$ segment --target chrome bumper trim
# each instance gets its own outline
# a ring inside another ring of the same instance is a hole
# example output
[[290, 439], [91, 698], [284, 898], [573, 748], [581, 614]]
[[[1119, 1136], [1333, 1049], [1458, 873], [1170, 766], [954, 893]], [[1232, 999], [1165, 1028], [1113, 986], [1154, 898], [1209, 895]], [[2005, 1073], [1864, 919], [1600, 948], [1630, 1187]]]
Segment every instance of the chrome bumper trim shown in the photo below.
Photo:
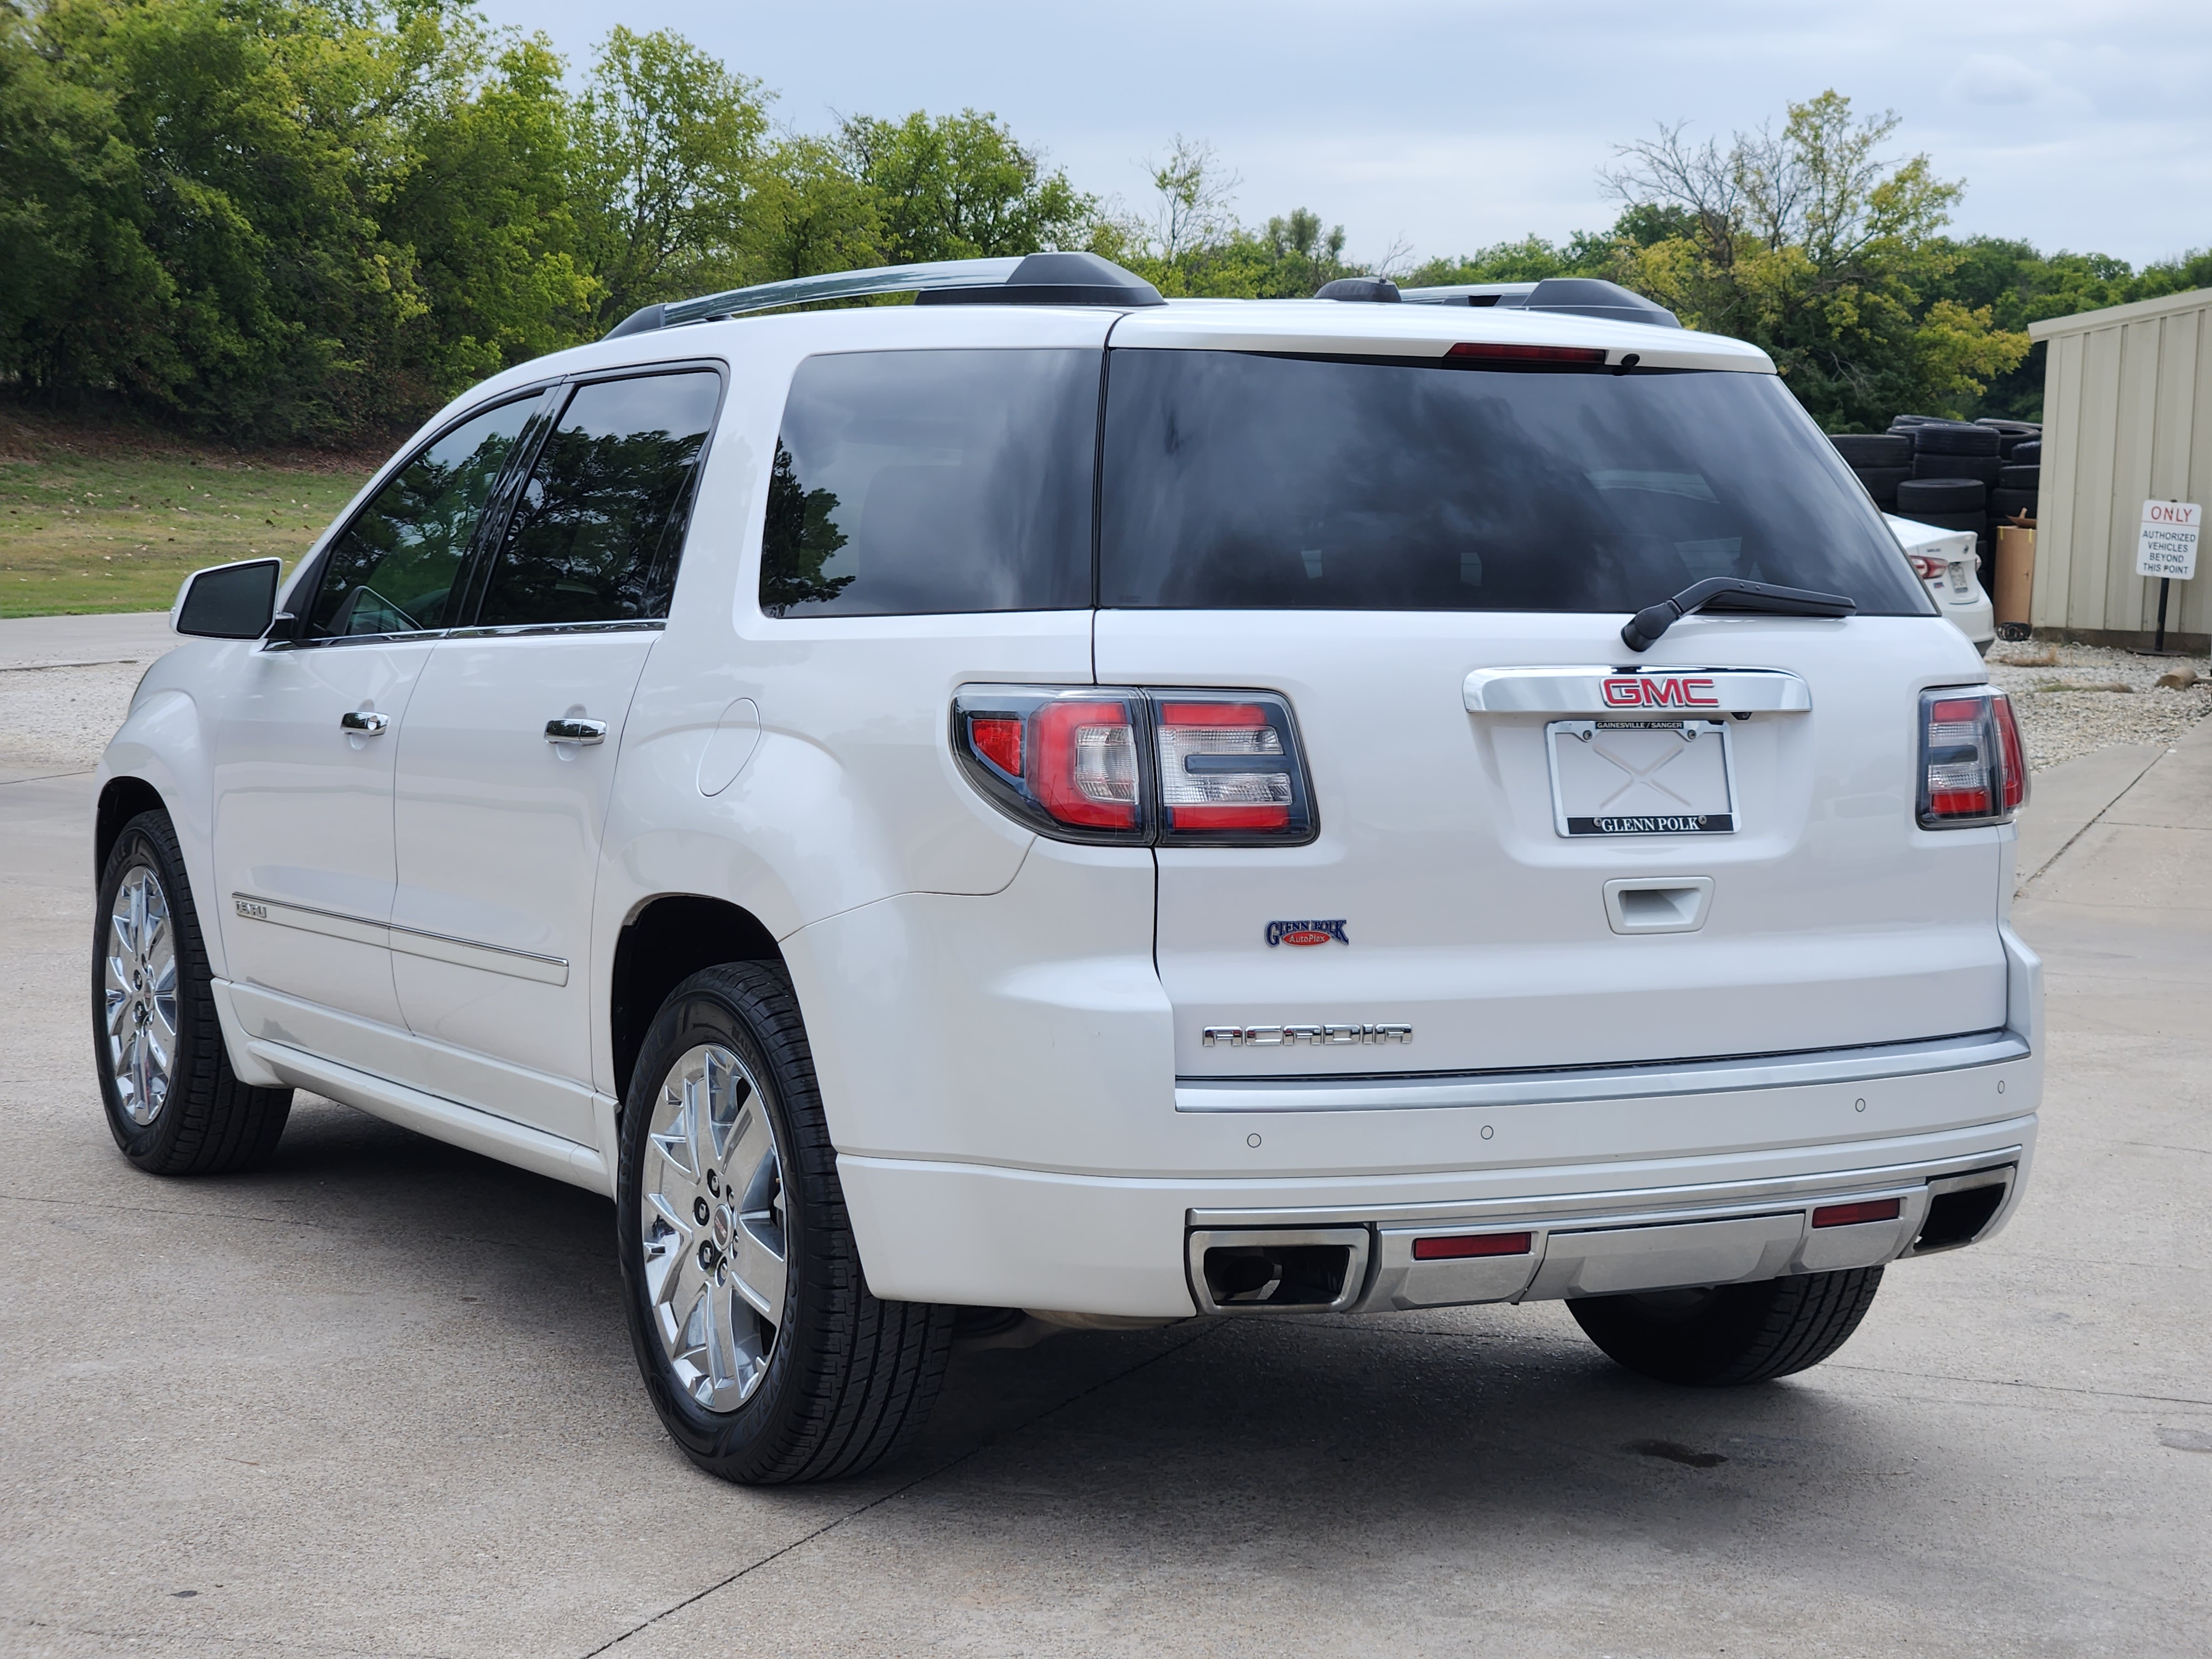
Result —
[[[1194, 1274], [1200, 1270], [1201, 1248], [1233, 1244], [1242, 1240], [1344, 1238], [1360, 1218], [1375, 1227], [1371, 1276], [1359, 1296], [1343, 1296], [1334, 1306], [1357, 1312], [1571, 1297], [1759, 1281], [1785, 1275], [1875, 1267], [1912, 1253], [1935, 1198], [1944, 1193], [2002, 1184], [2007, 1191], [1975, 1238], [1985, 1237], [2002, 1225], [2019, 1194], [2020, 1147], [1935, 1164], [1720, 1188], [1667, 1189], [1447, 1206], [1418, 1216], [1280, 1212], [1189, 1212], [1188, 1241]], [[1525, 1237], [1526, 1244], [1510, 1255], [1416, 1261], [1412, 1251], [1418, 1238], [1503, 1233]], [[1820, 1205], [1898, 1200], [1900, 1212], [1893, 1218], [1815, 1229], [1811, 1214]]]
[[[1584, 1226], [1680, 1219], [1689, 1214], [1728, 1214], [1778, 1209], [1862, 1192], [1876, 1192], [2021, 1161], [2023, 1144], [2011, 1143], [1936, 1160], [1732, 1182], [1393, 1205], [1187, 1210], [1187, 1225], [1193, 1228], [1311, 1227], [1401, 1222], [1447, 1228], [1456, 1223], [1503, 1229], [1533, 1224]], [[1517, 1173], [1534, 1180], [1543, 1172], [1528, 1170]], [[2017, 1131], [2012, 1123], [1991, 1127]]]
[[1181, 1112], [1278, 1112], [1491, 1107], [1613, 1100], [1850, 1083], [1991, 1066], [2027, 1059], [2033, 1051], [2025, 1037], [2013, 1030], [1995, 1030], [1908, 1042], [1796, 1053], [1613, 1066], [1398, 1076], [1281, 1079], [1177, 1078], [1175, 1109]]

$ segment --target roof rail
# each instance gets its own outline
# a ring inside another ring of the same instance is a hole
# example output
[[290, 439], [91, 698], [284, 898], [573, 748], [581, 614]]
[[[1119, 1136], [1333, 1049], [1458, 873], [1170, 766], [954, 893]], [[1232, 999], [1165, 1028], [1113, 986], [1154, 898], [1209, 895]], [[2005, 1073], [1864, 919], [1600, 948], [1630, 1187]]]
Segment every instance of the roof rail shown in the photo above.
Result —
[[603, 337], [610, 340], [632, 334], [818, 301], [912, 292], [918, 303], [977, 303], [1143, 307], [1165, 303], [1152, 283], [1093, 253], [1060, 252], [1014, 257], [930, 262], [821, 275], [763, 284], [640, 308]]
[[1601, 279], [1582, 277], [1553, 277], [1533, 283], [1466, 284], [1402, 289], [1402, 301], [1417, 304], [1510, 307], [1679, 328], [1680, 319], [1669, 310], [1624, 287]]

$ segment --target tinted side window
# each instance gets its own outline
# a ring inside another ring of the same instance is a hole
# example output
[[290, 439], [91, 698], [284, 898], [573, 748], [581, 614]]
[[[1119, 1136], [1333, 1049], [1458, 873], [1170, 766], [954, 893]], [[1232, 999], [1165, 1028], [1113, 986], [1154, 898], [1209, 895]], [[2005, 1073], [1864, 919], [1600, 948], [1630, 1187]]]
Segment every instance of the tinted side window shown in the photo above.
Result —
[[1090, 530], [1100, 366], [1098, 351], [1060, 349], [928, 350], [828, 355], [805, 360], [795, 373], [773, 465], [763, 538], [760, 604], [771, 615], [908, 614], [1084, 608], [1091, 603]]
[[589, 383], [577, 387], [540, 451], [492, 569], [477, 623], [487, 626], [633, 620], [665, 616], [682, 542], [696, 470], [720, 397], [719, 376], [701, 371]]
[[488, 499], [538, 399], [533, 396], [501, 405], [453, 428], [417, 455], [379, 491], [333, 546], [307, 617], [307, 638], [408, 632], [450, 627], [453, 593]]

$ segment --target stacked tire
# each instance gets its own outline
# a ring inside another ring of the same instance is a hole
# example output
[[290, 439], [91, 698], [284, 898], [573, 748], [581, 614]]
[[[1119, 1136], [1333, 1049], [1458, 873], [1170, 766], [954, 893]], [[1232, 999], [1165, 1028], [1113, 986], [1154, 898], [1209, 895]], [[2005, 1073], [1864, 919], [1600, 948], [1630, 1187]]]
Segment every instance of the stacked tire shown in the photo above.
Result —
[[1830, 441], [1881, 508], [1888, 513], [1897, 513], [1899, 487], [1912, 477], [1912, 445], [1910, 436], [1894, 434], [1837, 434]]
[[1991, 554], [1996, 525], [2034, 517], [2039, 477], [2040, 428], [2033, 423], [1991, 419], [1972, 422], [1911, 415], [1896, 417], [1890, 435], [1905, 438], [1911, 447], [1911, 476], [1899, 485], [1894, 513], [1945, 529], [1974, 530], [1985, 568]]
[[1990, 489], [1995, 489], [2001, 464], [2001, 434], [1991, 429], [1967, 422], [1921, 419], [1903, 429], [1913, 446], [1912, 476], [1900, 489], [1899, 514], [1943, 529], [1974, 531], [1985, 567], [1990, 556], [1992, 538], [1988, 519]]

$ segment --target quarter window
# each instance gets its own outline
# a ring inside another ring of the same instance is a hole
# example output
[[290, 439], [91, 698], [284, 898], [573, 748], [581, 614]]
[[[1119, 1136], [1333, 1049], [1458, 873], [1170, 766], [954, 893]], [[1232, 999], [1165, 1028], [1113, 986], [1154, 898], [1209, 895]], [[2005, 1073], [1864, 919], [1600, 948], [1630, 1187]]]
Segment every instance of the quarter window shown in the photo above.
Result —
[[1098, 351], [1059, 349], [921, 350], [825, 355], [804, 361], [794, 375], [769, 479], [759, 593], [763, 610], [777, 616], [926, 614], [1082, 608], [1091, 604], [1090, 529], [1100, 369]]
[[307, 638], [415, 632], [452, 626], [454, 591], [490, 494], [538, 401], [534, 396], [506, 404], [454, 427], [420, 453], [383, 487], [341, 535], [326, 562], [304, 632]]
[[697, 463], [710, 429], [721, 389], [718, 374], [699, 371], [586, 383], [575, 390], [538, 456], [491, 571], [477, 622], [484, 627], [626, 621], [665, 617], [685, 529]]

